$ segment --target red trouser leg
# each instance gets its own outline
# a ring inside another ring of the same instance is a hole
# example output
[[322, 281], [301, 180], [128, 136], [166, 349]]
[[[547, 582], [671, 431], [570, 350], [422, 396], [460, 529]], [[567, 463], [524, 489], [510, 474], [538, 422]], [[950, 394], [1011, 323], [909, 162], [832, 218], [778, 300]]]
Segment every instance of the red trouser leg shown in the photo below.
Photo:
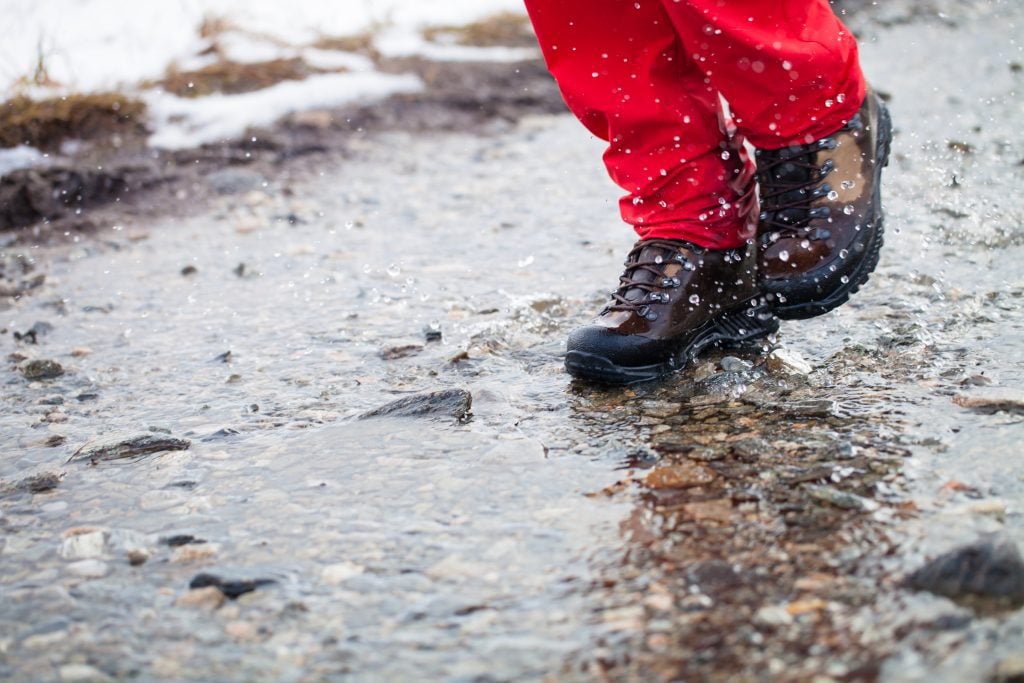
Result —
[[[823, 129], [820, 137], [839, 128], [863, 98], [863, 82], [856, 64], [856, 46], [828, 8], [826, 0], [618, 0], [526, 0], [546, 61], [570, 109], [594, 134], [610, 143], [603, 159], [613, 180], [629, 193], [620, 203], [623, 219], [634, 226], [640, 237], [682, 239], [717, 249], [740, 246], [750, 237], [744, 210], [739, 206], [740, 193], [730, 185], [741, 169], [736, 153], [728, 153], [717, 115], [719, 92], [729, 100], [742, 131], [765, 146], [783, 146]], [[827, 93], [834, 92], [832, 106], [826, 106]]]

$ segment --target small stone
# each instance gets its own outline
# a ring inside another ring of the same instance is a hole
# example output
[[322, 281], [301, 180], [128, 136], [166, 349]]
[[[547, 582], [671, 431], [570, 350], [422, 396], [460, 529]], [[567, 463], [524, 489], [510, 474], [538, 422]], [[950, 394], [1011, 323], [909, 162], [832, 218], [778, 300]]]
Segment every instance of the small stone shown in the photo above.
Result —
[[183, 267], [180, 272], [181, 275], [186, 277], [194, 275], [198, 273], [198, 270], [196, 266], [190, 264]]
[[1024, 392], [995, 388], [985, 391], [980, 391], [965, 395], [956, 396], [953, 400], [956, 404], [975, 412], [986, 414], [994, 414], [1000, 412], [1004, 412], [1017, 415], [1024, 414]]
[[102, 683], [113, 679], [94, 667], [87, 664], [66, 664], [59, 667], [59, 680], [63, 683]]
[[[45, 472], [25, 477], [14, 484], [13, 488], [19, 491], [31, 493], [41, 493], [50, 491], [58, 487], [62, 474], [51, 472]], [[46, 446], [57, 446], [64, 442], [62, 440], [58, 443], [51, 443], [52, 437], [46, 441]]]
[[360, 419], [376, 417], [412, 417], [435, 416], [449, 416], [461, 421], [466, 419], [471, 412], [472, 398], [470, 392], [462, 389], [449, 389], [425, 394], [420, 394], [399, 399], [361, 415]]
[[234, 168], [228, 167], [211, 172], [205, 178], [208, 185], [219, 194], [239, 194], [256, 190], [264, 186], [266, 179], [258, 173], [247, 169]]
[[813, 368], [799, 353], [794, 350], [779, 348], [771, 352], [764, 363], [771, 374], [782, 375], [806, 376], [813, 372]]
[[105, 553], [106, 541], [106, 534], [102, 531], [94, 531], [89, 533], [79, 534], [65, 538], [58, 553], [65, 559], [72, 560], [90, 559], [102, 557]]
[[733, 514], [733, 506], [731, 500], [727, 499], [711, 500], [688, 503], [683, 505], [683, 512], [690, 518], [697, 521], [709, 521], [725, 523], [731, 521]]
[[1016, 653], [1008, 656], [999, 661], [994, 670], [991, 679], [995, 683], [1024, 683], [1024, 654]]
[[955, 549], [932, 560], [911, 574], [906, 581], [911, 587], [955, 599], [975, 597], [1006, 601], [1014, 605], [1024, 604], [1024, 561], [1016, 544], [1007, 539], [987, 538]]
[[997, 499], [990, 499], [977, 502], [969, 506], [969, 511], [975, 514], [997, 517], [1003, 517], [1007, 511], [1007, 507], [1004, 501]]
[[217, 587], [211, 586], [207, 586], [191, 590], [177, 599], [176, 604], [179, 606], [213, 610], [219, 608], [225, 601], [225, 595]]
[[793, 623], [793, 617], [783, 606], [766, 606], [759, 609], [754, 616], [754, 622], [760, 626], [772, 628], [788, 626]]
[[109, 572], [109, 565], [102, 561], [95, 559], [86, 559], [68, 564], [66, 568], [68, 572], [78, 577], [91, 579], [105, 577]]
[[417, 355], [423, 351], [423, 346], [419, 344], [405, 344], [385, 348], [381, 350], [380, 355], [383, 360], [394, 360]]
[[38, 359], [27, 362], [22, 368], [22, 373], [25, 378], [29, 380], [35, 380], [52, 379], [62, 376], [65, 372], [64, 368], [58, 362], [50, 360]]
[[819, 485], [809, 485], [804, 488], [812, 498], [829, 504], [841, 509], [865, 512], [873, 512], [880, 507], [877, 502], [849, 492], [839, 490], [829, 486]]
[[140, 566], [144, 564], [149, 560], [150, 556], [149, 552], [143, 549], [132, 549], [127, 552], [126, 556], [130, 565], [133, 566]]
[[215, 544], [205, 543], [194, 545], [190, 544], [177, 547], [172, 554], [171, 561], [175, 563], [191, 563], [211, 559], [217, 555], [218, 549]]
[[331, 112], [326, 110], [314, 110], [297, 111], [288, 118], [293, 125], [321, 130], [327, 130], [332, 126], [333, 120], [333, 116]]
[[245, 641], [252, 641], [256, 639], [258, 635], [258, 631], [255, 625], [249, 622], [243, 621], [231, 621], [226, 624], [224, 628], [226, 634], [236, 640]]
[[330, 585], [338, 585], [350, 579], [363, 574], [366, 569], [360, 565], [349, 562], [342, 562], [324, 567], [321, 573], [321, 577], [324, 582]]
[[92, 354], [93, 350], [88, 347], [74, 347], [70, 352], [71, 357], [80, 358], [88, 356]]
[[645, 484], [649, 487], [655, 489], [682, 489], [705, 485], [709, 483], [715, 479], [715, 474], [710, 468], [690, 462], [680, 464], [657, 467], [649, 472], [645, 479]]
[[264, 586], [275, 584], [276, 580], [263, 578], [253, 579], [238, 579], [226, 580], [212, 574], [202, 573], [195, 576], [190, 583], [190, 589], [196, 589], [210, 587], [217, 589], [229, 598], [236, 599], [242, 595], [256, 590]]
[[724, 372], [733, 373], [740, 373], [745, 372], [753, 368], [752, 363], [733, 356], [723, 356], [719, 362], [720, 366]]

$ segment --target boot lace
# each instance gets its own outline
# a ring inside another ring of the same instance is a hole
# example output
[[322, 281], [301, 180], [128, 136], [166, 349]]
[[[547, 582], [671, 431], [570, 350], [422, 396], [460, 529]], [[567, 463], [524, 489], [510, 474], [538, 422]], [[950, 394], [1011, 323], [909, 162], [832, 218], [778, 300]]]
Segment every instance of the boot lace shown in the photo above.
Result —
[[827, 137], [807, 145], [789, 147], [777, 150], [763, 150], [758, 152], [758, 180], [760, 188], [762, 212], [759, 217], [762, 230], [766, 227], [777, 237], [786, 236], [805, 236], [811, 238], [827, 238], [828, 230], [811, 228], [811, 221], [820, 218], [828, 218], [831, 213], [830, 207], [812, 207], [814, 201], [829, 194], [832, 190], [831, 185], [823, 181], [834, 169], [834, 162], [829, 158], [819, 165], [814, 162], [815, 155], [822, 150], [836, 149], [837, 141], [833, 138]]
[[[658, 314], [649, 307], [654, 303], [669, 303], [670, 295], [665, 291], [682, 286], [681, 278], [674, 276], [665, 276], [664, 267], [671, 263], [678, 263], [687, 271], [695, 270], [696, 266], [679, 248], [683, 248], [698, 255], [704, 252], [704, 248], [685, 242], [652, 239], [637, 243], [629, 253], [624, 263], [625, 269], [620, 278], [618, 289], [611, 294], [612, 302], [602, 311], [626, 311], [633, 312], [649, 320], [657, 320]], [[646, 251], [643, 261], [640, 256]]]

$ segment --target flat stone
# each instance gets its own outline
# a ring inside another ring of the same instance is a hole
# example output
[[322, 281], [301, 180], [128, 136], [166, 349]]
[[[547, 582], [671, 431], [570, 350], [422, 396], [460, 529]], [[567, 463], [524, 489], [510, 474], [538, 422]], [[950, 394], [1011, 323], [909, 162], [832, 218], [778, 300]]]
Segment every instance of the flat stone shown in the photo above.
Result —
[[379, 417], [414, 417], [447, 416], [461, 421], [467, 418], [471, 412], [472, 396], [469, 391], [461, 389], [448, 389], [439, 391], [405, 397], [384, 405], [361, 415], [360, 419]]
[[812, 498], [824, 502], [841, 509], [865, 512], [871, 512], [879, 509], [879, 504], [873, 500], [828, 486], [820, 485], [809, 485], [804, 488]]
[[733, 506], [731, 500], [725, 499], [711, 500], [688, 503], [683, 505], [683, 511], [688, 517], [697, 521], [711, 521], [725, 523], [731, 521], [733, 514]]
[[1001, 600], [1017, 605], [1024, 604], [1024, 561], [1016, 544], [1007, 539], [987, 538], [955, 549], [937, 557], [908, 576], [907, 583], [913, 588], [955, 599], [974, 597]]
[[975, 412], [986, 414], [994, 414], [1000, 412], [1004, 412], [1012, 414], [1024, 414], [1024, 393], [1008, 389], [995, 388], [957, 396], [953, 399], [956, 404]]
[[109, 572], [109, 565], [102, 561], [95, 559], [86, 559], [68, 564], [66, 568], [69, 573], [82, 578], [101, 578], [106, 576]]
[[180, 439], [157, 433], [143, 433], [137, 435], [108, 437], [85, 445], [74, 454], [73, 459], [88, 460], [93, 464], [104, 461], [128, 458], [165, 451], [178, 451], [190, 449], [191, 443], [188, 439]]
[[267, 180], [258, 173], [247, 169], [231, 168], [230, 167], [217, 170], [207, 175], [205, 179], [208, 185], [216, 192], [220, 194], [239, 194], [256, 190], [262, 187]]
[[682, 464], [662, 466], [651, 470], [645, 478], [645, 484], [649, 487], [655, 489], [681, 489], [690, 488], [707, 484], [715, 479], [715, 475], [712, 470], [704, 466], [693, 463], [682, 463]]
[[225, 602], [226, 598], [223, 592], [214, 586], [206, 586], [191, 590], [177, 599], [176, 605], [184, 607], [191, 607], [211, 610], [219, 608]]
[[59, 667], [59, 680], [63, 683], [102, 683], [113, 679], [94, 667], [87, 664], [66, 664]]
[[767, 358], [765, 364], [770, 373], [777, 375], [788, 375], [805, 376], [813, 372], [813, 368], [797, 351], [783, 348], [778, 348], [771, 352]]
[[338, 585], [350, 579], [363, 574], [365, 570], [361, 565], [349, 562], [343, 562], [330, 565], [324, 567], [321, 573], [321, 577], [324, 582], [330, 585]]

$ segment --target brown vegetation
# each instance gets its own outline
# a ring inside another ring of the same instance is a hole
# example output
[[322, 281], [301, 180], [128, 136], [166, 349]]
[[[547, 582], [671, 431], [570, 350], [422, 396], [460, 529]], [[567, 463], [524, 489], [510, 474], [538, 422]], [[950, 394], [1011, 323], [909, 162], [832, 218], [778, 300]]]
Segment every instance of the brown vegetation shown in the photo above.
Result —
[[119, 93], [93, 93], [56, 97], [38, 101], [25, 96], [16, 96], [0, 104], [0, 147], [12, 147], [25, 144], [47, 151], [54, 151], [66, 140], [105, 137], [118, 133], [138, 132], [144, 129], [145, 103]]
[[471, 46], [485, 46], [530, 47], [536, 45], [536, 40], [527, 16], [510, 12], [503, 12], [464, 26], [439, 26], [426, 29], [423, 33], [425, 38], [435, 42], [450, 41], [460, 45]]
[[146, 85], [156, 85], [178, 96], [185, 97], [199, 97], [217, 93], [230, 94], [237, 94], [256, 91], [286, 80], [302, 80], [310, 76], [325, 71], [310, 66], [300, 58], [290, 58], [251, 63], [241, 63], [223, 59], [200, 69], [188, 71], [182, 71], [171, 67], [163, 80]]

